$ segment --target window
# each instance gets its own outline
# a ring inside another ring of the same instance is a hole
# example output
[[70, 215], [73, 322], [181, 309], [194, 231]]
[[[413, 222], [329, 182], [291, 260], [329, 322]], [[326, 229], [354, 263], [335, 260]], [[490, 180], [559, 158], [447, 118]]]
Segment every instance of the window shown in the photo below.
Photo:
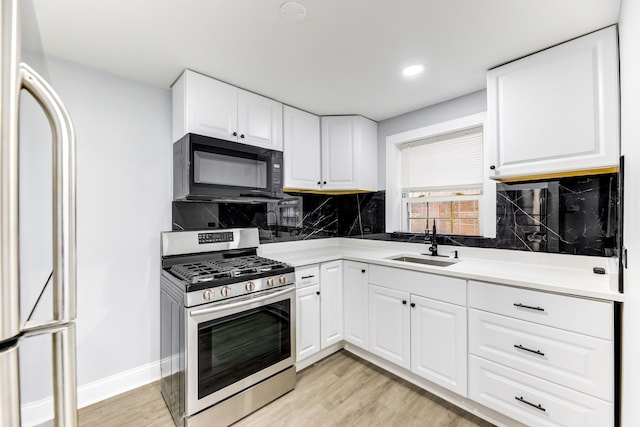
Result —
[[465, 190], [444, 192], [433, 192], [407, 193], [403, 195], [404, 211], [406, 215], [406, 227], [405, 231], [421, 233], [435, 224], [439, 233], [463, 235], [480, 235], [480, 225], [479, 204], [481, 193], [480, 189]]
[[414, 141], [400, 145], [402, 206], [402, 231], [421, 233], [435, 224], [439, 233], [463, 235], [481, 235], [481, 211], [480, 206], [483, 193], [483, 140], [482, 126]]

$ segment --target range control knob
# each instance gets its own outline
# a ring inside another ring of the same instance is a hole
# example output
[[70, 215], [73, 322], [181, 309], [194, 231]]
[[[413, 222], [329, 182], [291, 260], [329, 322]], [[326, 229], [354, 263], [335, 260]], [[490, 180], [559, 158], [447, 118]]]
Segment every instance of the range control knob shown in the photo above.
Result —
[[274, 278], [271, 278], [267, 279], [267, 286], [269, 287], [273, 287], [275, 283], [275, 279]]
[[226, 286], [222, 288], [220, 292], [223, 297], [228, 297], [231, 293], [231, 288], [227, 286]]
[[286, 276], [283, 275], [279, 277], [279, 283], [283, 284], [287, 283], [285, 282], [287, 281]]
[[245, 288], [248, 292], [251, 292], [255, 290], [255, 283], [250, 281], [246, 283]]
[[209, 301], [213, 298], [214, 294], [214, 292], [212, 289], [208, 289], [204, 291], [203, 296], [204, 300]]

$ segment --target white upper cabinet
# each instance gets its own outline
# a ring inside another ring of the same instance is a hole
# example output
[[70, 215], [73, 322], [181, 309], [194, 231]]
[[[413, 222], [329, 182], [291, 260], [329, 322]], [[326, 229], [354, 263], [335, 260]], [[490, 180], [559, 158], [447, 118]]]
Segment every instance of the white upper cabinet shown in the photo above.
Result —
[[283, 151], [283, 107], [281, 103], [272, 100], [238, 88], [238, 122], [239, 142], [274, 150]]
[[243, 90], [192, 71], [186, 70], [172, 87], [173, 121], [173, 141], [178, 140], [188, 132], [276, 150], [282, 150], [282, 104], [272, 100]]
[[609, 27], [496, 68], [489, 71], [487, 77], [488, 115], [487, 138], [489, 146], [489, 163], [491, 177], [500, 180], [528, 177], [574, 175], [616, 170], [619, 160], [619, 83], [617, 33], [615, 27]]
[[296, 189], [319, 189], [321, 181], [320, 158], [320, 117], [288, 106], [284, 106], [284, 187]]
[[284, 113], [284, 153], [285, 169], [284, 188], [294, 190], [347, 191], [377, 191], [377, 123], [360, 116], [327, 116], [320, 118], [314, 115], [285, 106]]
[[364, 190], [377, 191], [377, 123], [359, 116], [326, 116], [321, 119], [322, 125], [322, 188], [326, 190]]
[[228, 140], [236, 140], [237, 126], [238, 99], [237, 88], [195, 72], [186, 70], [172, 87], [173, 121], [173, 141], [176, 141], [188, 133], [193, 133]]

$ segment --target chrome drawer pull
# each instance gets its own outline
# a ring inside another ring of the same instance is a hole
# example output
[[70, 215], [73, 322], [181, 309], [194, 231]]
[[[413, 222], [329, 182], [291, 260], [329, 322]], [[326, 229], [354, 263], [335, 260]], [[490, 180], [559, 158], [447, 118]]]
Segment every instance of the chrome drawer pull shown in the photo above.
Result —
[[545, 353], [544, 353], [539, 350], [533, 350], [525, 347], [521, 345], [514, 345], [515, 348], [529, 352], [542, 356], [545, 356]]
[[546, 409], [541, 406], [543, 405], [540, 404], [536, 405], [524, 399], [522, 396], [518, 397], [516, 395], [515, 399], [532, 407], [541, 411], [546, 412]]
[[544, 308], [537, 306], [539, 307], [535, 307], [526, 305], [519, 303], [514, 303], [513, 305], [520, 308], [524, 308], [533, 310], [545, 312]]
[[314, 275], [309, 275], [305, 276], [302, 276], [301, 279], [307, 279], [315, 277]]

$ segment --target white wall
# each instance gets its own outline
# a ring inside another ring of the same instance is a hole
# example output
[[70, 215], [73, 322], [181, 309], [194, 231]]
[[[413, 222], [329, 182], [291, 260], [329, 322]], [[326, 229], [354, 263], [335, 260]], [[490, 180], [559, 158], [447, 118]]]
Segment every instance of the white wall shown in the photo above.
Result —
[[[97, 394], [97, 381], [140, 367], [149, 371], [142, 375], [158, 376], [159, 342], [159, 232], [170, 229], [172, 156], [170, 131], [171, 103], [169, 90], [121, 78], [114, 75], [58, 59], [48, 57], [44, 65], [39, 57], [27, 54], [23, 58], [42, 70], [69, 110], [77, 133], [77, 181], [78, 312], [77, 327], [77, 355], [78, 383], [81, 387], [80, 404], [89, 400], [87, 389]], [[50, 165], [49, 130], [46, 122], [33, 101], [24, 96], [21, 120], [21, 221], [22, 309], [25, 314], [32, 305], [51, 268]], [[21, 369], [23, 413], [26, 404], [51, 396], [50, 341], [47, 337], [23, 340], [21, 348]], [[50, 294], [44, 300], [47, 309], [37, 311], [38, 318], [45, 318], [50, 311]], [[40, 402], [39, 411], [51, 403], [45, 400]], [[117, 384], [126, 387], [127, 380]]]
[[622, 360], [622, 426], [627, 427], [640, 426], [640, 249], [640, 227], [638, 227], [638, 215], [640, 215], [640, 2], [636, 0], [622, 0], [619, 27], [621, 87], [621, 153], [625, 156], [624, 203], [624, 243], [628, 250], [629, 257], [628, 264], [629, 268], [624, 272], [624, 286], [625, 300], [623, 309]]
[[379, 189], [384, 190], [386, 178], [385, 168], [386, 166], [386, 140], [387, 136], [400, 133], [406, 131], [416, 129], [487, 111], [487, 103], [486, 90], [481, 90], [456, 98], [398, 116], [384, 120], [378, 123], [378, 183]]

